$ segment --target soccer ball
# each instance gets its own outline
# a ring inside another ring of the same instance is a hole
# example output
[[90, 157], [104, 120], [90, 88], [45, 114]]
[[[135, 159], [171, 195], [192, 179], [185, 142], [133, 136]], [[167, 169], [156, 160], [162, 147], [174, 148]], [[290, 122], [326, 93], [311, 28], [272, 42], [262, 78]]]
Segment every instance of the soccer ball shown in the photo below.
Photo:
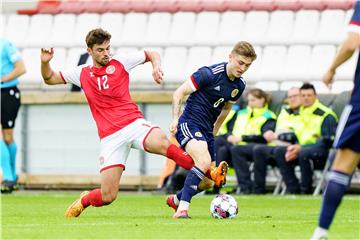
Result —
[[210, 212], [213, 217], [222, 219], [225, 218], [233, 218], [237, 215], [238, 211], [238, 206], [236, 200], [231, 196], [227, 194], [218, 194], [212, 201], [210, 205]]

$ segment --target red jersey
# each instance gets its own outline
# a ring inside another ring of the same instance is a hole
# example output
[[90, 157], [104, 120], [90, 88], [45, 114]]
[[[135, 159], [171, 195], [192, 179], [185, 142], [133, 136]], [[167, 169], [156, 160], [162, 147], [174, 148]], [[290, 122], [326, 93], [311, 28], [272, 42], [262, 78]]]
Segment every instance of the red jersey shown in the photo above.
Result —
[[133, 101], [130, 96], [129, 87], [129, 73], [131, 69], [147, 61], [147, 56], [146, 52], [141, 51], [123, 56], [114, 56], [107, 65], [99, 68], [87, 64], [78, 66], [65, 71], [60, 71], [60, 75], [65, 83], [69, 82], [82, 88], [85, 94], [98, 129], [98, 134], [101, 139], [123, 128], [137, 119], [142, 118], [142, 114], [138, 107]]

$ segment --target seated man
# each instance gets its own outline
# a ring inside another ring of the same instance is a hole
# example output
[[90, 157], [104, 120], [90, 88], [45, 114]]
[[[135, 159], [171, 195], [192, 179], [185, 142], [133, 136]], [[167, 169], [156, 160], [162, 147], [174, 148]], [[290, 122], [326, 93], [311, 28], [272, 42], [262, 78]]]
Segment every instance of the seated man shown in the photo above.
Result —
[[[287, 187], [287, 192], [292, 193], [299, 193], [300, 191], [307, 194], [312, 192], [312, 186], [313, 168], [323, 168], [325, 164], [329, 150], [332, 144], [336, 129], [337, 123], [337, 118], [334, 112], [329, 108], [320, 103], [317, 97], [315, 89], [313, 85], [309, 83], [305, 83], [300, 89], [300, 92], [302, 103], [300, 110], [301, 122], [301, 130], [296, 134], [298, 138], [298, 144], [293, 144], [289, 146], [276, 148], [274, 153], [276, 161]], [[300, 187], [299, 182], [295, 175], [294, 168], [297, 162], [300, 166], [301, 172], [301, 185]]]
[[252, 157], [253, 148], [256, 143], [266, 143], [263, 134], [269, 130], [274, 130], [276, 122], [276, 115], [268, 109], [269, 97], [262, 89], [252, 89], [247, 93], [248, 104], [247, 108], [239, 111], [237, 115], [232, 133], [227, 139], [232, 145], [230, 150], [232, 162], [236, 173], [240, 193], [244, 193], [247, 194], [252, 192], [252, 184], [248, 162], [253, 160]]
[[253, 149], [254, 171], [254, 193], [259, 194], [265, 193], [266, 172], [268, 164], [275, 166], [276, 164], [274, 156], [274, 152], [276, 147], [281, 146], [286, 146], [297, 142], [297, 138], [296, 133], [301, 121], [300, 120], [299, 110], [301, 105], [300, 92], [299, 88], [294, 87], [288, 90], [287, 97], [288, 106], [282, 109], [277, 119], [276, 126], [276, 131], [269, 130], [263, 135], [268, 143], [267, 145], [263, 144], [259, 144], [255, 145]]

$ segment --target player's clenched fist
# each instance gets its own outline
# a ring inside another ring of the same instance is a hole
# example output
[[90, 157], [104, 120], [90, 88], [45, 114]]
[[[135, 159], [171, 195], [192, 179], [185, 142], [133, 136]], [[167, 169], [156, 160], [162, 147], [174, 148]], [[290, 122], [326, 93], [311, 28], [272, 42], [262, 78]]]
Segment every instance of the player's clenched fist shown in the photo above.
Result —
[[162, 67], [155, 67], [153, 70], [152, 76], [156, 83], [161, 84], [163, 79], [163, 72], [161, 68]]
[[169, 130], [171, 134], [176, 134], [177, 130], [178, 122], [177, 120], [173, 120], [169, 127]]
[[54, 49], [52, 48], [41, 48], [41, 61], [44, 63], [48, 63], [52, 58], [54, 54]]

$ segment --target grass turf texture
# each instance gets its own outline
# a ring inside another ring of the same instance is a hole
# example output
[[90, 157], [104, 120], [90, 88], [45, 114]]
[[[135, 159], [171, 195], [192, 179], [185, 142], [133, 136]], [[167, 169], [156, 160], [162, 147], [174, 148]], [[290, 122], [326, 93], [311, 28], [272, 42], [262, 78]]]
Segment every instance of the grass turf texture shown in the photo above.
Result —
[[[320, 197], [288, 196], [235, 196], [239, 206], [239, 214], [235, 219], [225, 220], [213, 219], [210, 215], [209, 208], [213, 195], [198, 196], [194, 198], [190, 210], [191, 219], [172, 219], [173, 211], [165, 203], [165, 196], [137, 194], [120, 193], [117, 200], [110, 205], [100, 208], [89, 207], [78, 219], [66, 219], [63, 215], [67, 207], [79, 195], [72, 192], [18, 192], [13, 195], [1, 195], [2, 215], [2, 239], [309, 239], [316, 224], [321, 200]], [[330, 239], [359, 239], [360, 215], [359, 196], [347, 196], [338, 212], [331, 230]]]

